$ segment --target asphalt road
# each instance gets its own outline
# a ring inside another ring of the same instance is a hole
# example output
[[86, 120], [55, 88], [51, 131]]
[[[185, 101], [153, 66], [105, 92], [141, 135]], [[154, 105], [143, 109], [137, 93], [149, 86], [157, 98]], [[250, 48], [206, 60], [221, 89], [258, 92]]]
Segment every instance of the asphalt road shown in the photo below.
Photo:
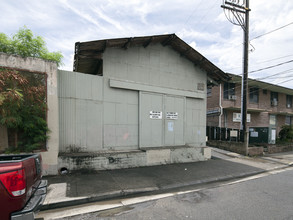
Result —
[[216, 219], [223, 219], [227, 220], [231, 219], [268, 220], [272, 219], [277, 220], [293, 220], [293, 167], [291, 169], [278, 173], [258, 178], [226, 185], [221, 185], [214, 188], [174, 196], [123, 207], [104, 211], [91, 213], [63, 219], [80, 220], [98, 219], [109, 220], [115, 219], [120, 220], [150, 220], [148, 219], [157, 220], [166, 219], [170, 220], [191, 219], [207, 220]]

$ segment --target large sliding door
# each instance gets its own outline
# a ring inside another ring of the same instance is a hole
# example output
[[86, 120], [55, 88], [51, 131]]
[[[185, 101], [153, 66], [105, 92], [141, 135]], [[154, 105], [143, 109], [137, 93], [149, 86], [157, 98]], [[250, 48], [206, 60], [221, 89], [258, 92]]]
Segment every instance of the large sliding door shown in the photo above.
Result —
[[140, 148], [151, 147], [185, 145], [184, 138], [184, 126], [185, 104], [185, 97], [170, 96], [154, 93], [140, 92], [140, 133]]

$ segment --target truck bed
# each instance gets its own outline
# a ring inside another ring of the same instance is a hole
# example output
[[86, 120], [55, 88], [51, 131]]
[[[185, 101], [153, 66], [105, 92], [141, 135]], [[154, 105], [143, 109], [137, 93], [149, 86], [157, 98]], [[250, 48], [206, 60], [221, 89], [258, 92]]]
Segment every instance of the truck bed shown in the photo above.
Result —
[[0, 163], [4, 163], [2, 162], [6, 163], [9, 162], [22, 161], [30, 157], [35, 157], [38, 155], [34, 154], [21, 154], [19, 155], [4, 155], [2, 156], [1, 154], [0, 159]]
[[[40, 206], [44, 199], [46, 194], [46, 190], [47, 182], [41, 180], [42, 176], [42, 166], [41, 164], [42, 160], [41, 155], [35, 154], [21, 154], [19, 155], [0, 155], [0, 160], [0, 219], [18, 219], [22, 219], [23, 216], [26, 215], [26, 217], [31, 216], [31, 218], [25, 218], [28, 219], [33, 219], [33, 214]], [[21, 188], [17, 187], [19, 182], [22, 182]], [[13, 184], [17, 184], [14, 187]]]

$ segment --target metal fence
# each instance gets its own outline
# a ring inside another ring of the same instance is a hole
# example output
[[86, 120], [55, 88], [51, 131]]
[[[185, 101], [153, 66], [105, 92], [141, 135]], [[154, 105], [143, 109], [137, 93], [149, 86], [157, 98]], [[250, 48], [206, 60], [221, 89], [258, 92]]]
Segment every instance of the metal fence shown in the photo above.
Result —
[[243, 132], [239, 130], [241, 129], [224, 128], [209, 126], [207, 126], [206, 130], [206, 134], [208, 138], [208, 140], [214, 140], [231, 141], [240, 142], [242, 135], [243, 137]]

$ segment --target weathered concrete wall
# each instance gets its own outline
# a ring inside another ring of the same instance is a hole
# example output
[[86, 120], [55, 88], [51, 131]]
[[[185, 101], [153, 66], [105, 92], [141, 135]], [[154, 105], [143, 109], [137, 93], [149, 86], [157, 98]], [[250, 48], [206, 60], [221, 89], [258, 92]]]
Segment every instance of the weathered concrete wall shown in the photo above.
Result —
[[59, 138], [58, 115], [58, 107], [57, 84], [57, 66], [55, 62], [47, 61], [38, 58], [34, 58], [30, 57], [25, 58], [15, 55], [11, 55], [0, 53], [0, 66], [21, 70], [29, 71], [34, 72], [39, 72], [47, 74], [47, 101], [48, 107], [47, 118], [48, 126], [50, 130], [49, 139], [47, 143], [47, 151], [41, 153], [43, 160], [44, 175], [57, 174], [58, 170], [58, 160], [57, 160], [59, 149]]
[[284, 146], [267, 146], [267, 153], [271, 154], [276, 153], [285, 152], [292, 151], [293, 149], [293, 144], [290, 145], [290, 144], [285, 145], [284, 143]]
[[[139, 148], [138, 146], [139, 132], [138, 134], [139, 124], [139, 92], [135, 90], [130, 90], [118, 88], [114, 88], [110, 87], [110, 83], [109, 78], [104, 76], [104, 88], [103, 92], [104, 102], [103, 110], [104, 114], [103, 128], [104, 132], [103, 139], [104, 137], [104, 150], [134, 150]], [[119, 75], [119, 72], [116, 73]]]
[[[167, 46], [157, 45], [151, 45], [146, 48], [140, 47], [131, 47], [126, 50], [118, 48], [108, 48], [103, 55], [103, 76], [96, 76], [74, 72], [59, 71], [59, 86], [60, 141], [59, 169], [65, 167], [70, 170], [83, 169], [113, 169], [173, 163], [201, 161], [211, 158], [210, 148], [205, 148], [206, 124], [206, 85], [207, 77], [206, 73], [191, 62]], [[162, 111], [162, 117], [158, 120], [150, 119], [150, 111]], [[179, 116], [173, 120], [169, 120], [166, 116], [168, 112], [176, 112]], [[89, 111], [90, 106], [99, 106], [96, 111]], [[153, 147], [157, 149], [149, 149]]]
[[[178, 89], [196, 92], [203, 92], [206, 96], [206, 88], [207, 76], [205, 72], [196, 66], [186, 58], [175, 51], [170, 47], [158, 44], [156, 45], [151, 45], [146, 48], [142, 47], [131, 47], [126, 50], [117, 48], [108, 48], [103, 55], [103, 73], [106, 78], [112, 78], [130, 81], [158, 87]], [[202, 84], [203, 86], [203, 90], [197, 86]]]
[[[245, 155], [246, 152], [243, 143], [234, 142], [222, 141], [209, 141], [208, 144], [210, 146], [216, 147], [222, 149], [237, 153], [244, 155]], [[264, 152], [264, 148], [262, 147], [252, 147], [252, 146], [248, 148], [248, 156], [262, 156]]]
[[241, 154], [245, 155], [246, 152], [244, 147], [243, 143], [234, 142], [222, 141], [215, 141], [211, 140], [207, 142], [207, 145], [230, 151]]
[[[182, 144], [186, 144], [194, 146], [205, 146], [206, 126], [206, 88], [207, 74], [201, 69], [197, 67], [191, 62], [169, 47], [158, 44], [159, 45], [151, 45], [146, 48], [140, 47], [131, 47], [126, 50], [118, 48], [108, 48], [103, 55], [103, 72], [105, 80], [104, 89], [104, 104], [112, 107], [112, 111], [104, 111], [112, 121], [110, 125], [105, 124], [104, 137], [112, 136], [111, 140], [116, 140], [113, 136], [116, 132], [116, 138], [122, 140], [117, 143], [109, 143], [108, 147], [114, 149], [120, 145], [123, 140], [119, 135], [124, 137], [127, 132], [133, 137], [131, 144], [134, 150], [140, 144], [136, 141], [142, 133], [135, 132], [141, 124], [138, 123], [138, 108], [142, 103], [138, 104], [140, 100], [137, 91], [176, 96], [187, 97], [184, 106], [184, 114], [179, 115], [184, 118], [184, 139]], [[122, 121], [117, 121], [117, 112], [120, 112]], [[123, 116], [125, 110], [131, 111], [131, 114]], [[127, 117], [131, 117], [131, 122], [127, 121]], [[130, 146], [128, 142], [124, 146]], [[120, 126], [126, 124], [127, 127]], [[154, 109], [148, 109], [149, 112]], [[105, 140], [105, 148], [107, 142]]]
[[99, 76], [96, 76], [74, 72], [59, 70], [58, 73], [58, 82], [60, 86], [58, 87], [59, 107], [59, 121], [60, 141], [59, 152], [93, 152], [102, 150], [102, 139], [103, 130], [102, 132], [103, 112], [103, 78]]
[[264, 148], [262, 147], [249, 147], [248, 150], [248, 156], [263, 156], [264, 152]]
[[117, 151], [98, 153], [60, 153], [59, 158], [59, 170], [66, 168], [70, 172], [78, 170], [85, 170], [89, 171], [94, 170], [119, 169], [126, 168], [146, 166], [161, 165], [173, 163], [186, 163], [190, 162], [203, 161], [211, 158], [211, 149], [207, 147], [185, 147], [183, 146], [179, 148], [149, 149], [145, 151], [138, 150], [128, 151]]
[[191, 146], [199, 146], [203, 147], [206, 146], [206, 99], [201, 100], [197, 99], [187, 98], [186, 101], [186, 115], [185, 134], [185, 138], [186, 144], [190, 145]]

